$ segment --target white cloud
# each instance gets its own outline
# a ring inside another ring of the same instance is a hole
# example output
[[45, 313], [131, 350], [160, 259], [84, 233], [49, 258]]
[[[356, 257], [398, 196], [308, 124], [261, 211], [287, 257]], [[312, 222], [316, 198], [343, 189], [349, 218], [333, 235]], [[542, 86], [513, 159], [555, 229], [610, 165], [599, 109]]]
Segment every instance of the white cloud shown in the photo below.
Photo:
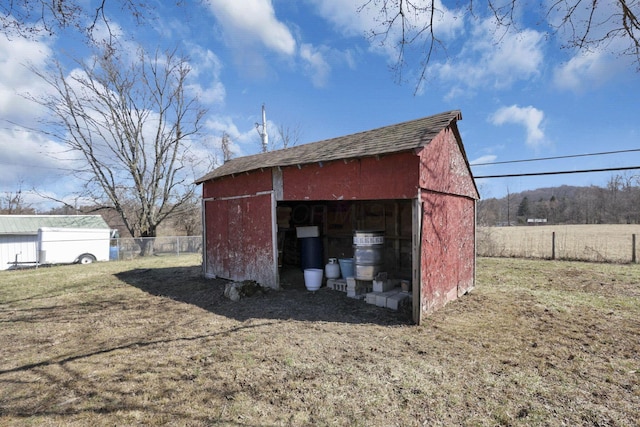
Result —
[[490, 163], [495, 161], [497, 157], [496, 155], [484, 155], [482, 156], [477, 158], [469, 162], [472, 166], [477, 164]]
[[335, 29], [344, 35], [350, 37], [361, 37], [366, 32], [372, 29], [376, 24], [377, 12], [372, 8], [358, 9], [365, 3], [360, 0], [311, 0], [311, 3], [315, 5], [317, 12], [320, 16], [334, 25]]
[[30, 70], [45, 71], [48, 62], [52, 60], [53, 53], [49, 44], [53, 39], [40, 40], [18, 37], [8, 40], [2, 33], [0, 35], [0, 192], [15, 192], [21, 187], [28, 203], [32, 204], [42, 200], [29, 190], [33, 188], [43, 192], [46, 188], [78, 186], [76, 181], [67, 178], [75, 165], [71, 154], [66, 152], [64, 147], [41, 134], [22, 127], [38, 128], [37, 120], [46, 112], [43, 108], [24, 96], [40, 98], [51, 91], [51, 87]]
[[[554, 34], [560, 44], [566, 47], [571, 56], [566, 62], [556, 67], [554, 71], [554, 83], [559, 88], [578, 92], [604, 83], [632, 70], [638, 65], [634, 64], [636, 48], [626, 34], [618, 30], [622, 27], [621, 19], [620, 4], [614, 1], [593, 2], [594, 8], [584, 7], [567, 10], [568, 4], [553, 2], [553, 7], [549, 7], [549, 12], [547, 19], [551, 26], [558, 29]], [[586, 38], [582, 40], [583, 33], [585, 26], [574, 27], [571, 23], [585, 23], [590, 22]], [[583, 43], [585, 47], [581, 50], [576, 47], [576, 42]], [[571, 20], [564, 23], [567, 13], [571, 13]]]
[[459, 87], [478, 88], [490, 86], [499, 89], [508, 88], [518, 80], [527, 80], [538, 75], [544, 59], [542, 48], [545, 35], [534, 30], [528, 29], [518, 32], [509, 29], [498, 33], [495, 29], [495, 22], [491, 20], [485, 20], [475, 25], [471, 37], [469, 37], [458, 55], [452, 57], [449, 61], [433, 64], [431, 73], [443, 81], [454, 82], [458, 87], [452, 87], [453, 92], [461, 92]]
[[[333, 24], [336, 30], [349, 37], [361, 37], [367, 34], [384, 32], [384, 36], [372, 37], [370, 47], [373, 51], [386, 55], [391, 61], [395, 61], [398, 55], [397, 47], [402, 37], [401, 27], [395, 24], [387, 34], [383, 23], [389, 18], [383, 16], [380, 4], [373, 2], [369, 4], [361, 0], [312, 0], [320, 16]], [[440, 40], [451, 40], [463, 31], [464, 23], [463, 12], [459, 9], [448, 9], [441, 0], [436, 0], [433, 22], [433, 31]], [[423, 12], [413, 13], [414, 9], [405, 10], [405, 17], [413, 30], [408, 30], [407, 38], [415, 37], [417, 31], [428, 25], [431, 18], [429, 13]], [[412, 2], [417, 10], [430, 7], [431, 0], [417, 0]], [[396, 10], [391, 6], [388, 13], [395, 14]], [[384, 44], [379, 43], [385, 38]], [[419, 37], [416, 44], [420, 44]]]
[[198, 96], [200, 101], [206, 104], [210, 104], [223, 103], [226, 96], [226, 89], [221, 80], [222, 63], [216, 54], [209, 49], [205, 49], [200, 46], [192, 46], [190, 50], [190, 63], [191, 71], [189, 75], [189, 88], [194, 94]]
[[[443, 61], [439, 55], [431, 58], [427, 79], [447, 82], [451, 88], [449, 99], [473, 89], [491, 86], [500, 89], [508, 88], [519, 80], [525, 80], [538, 76], [543, 63], [544, 34], [531, 29], [517, 31], [512, 28], [497, 30], [495, 20], [489, 18], [465, 19], [465, 6], [458, 9], [449, 9], [440, 1], [436, 1], [436, 11], [433, 27], [435, 36], [446, 45], [448, 59]], [[319, 14], [334, 25], [336, 29], [346, 36], [363, 36], [382, 29], [380, 10], [380, 5], [374, 2], [359, 11], [364, 2], [360, 0], [312, 0]], [[383, 36], [370, 38], [370, 49], [387, 57], [389, 61], [394, 62], [398, 59], [397, 46], [401, 39], [400, 26], [385, 35], [384, 45], [379, 44]], [[420, 69], [411, 69], [411, 65], [419, 68], [424, 54], [423, 38], [417, 38], [410, 46], [406, 46], [407, 75], [415, 74]], [[426, 11], [415, 15], [407, 14], [408, 19], [415, 28], [421, 28], [430, 17]], [[429, 5], [431, 0], [419, 0], [414, 4], [421, 6]], [[417, 93], [422, 93], [423, 87]]]
[[24, 95], [28, 94], [36, 96], [46, 93], [49, 89], [46, 83], [29, 69], [31, 67], [37, 70], [43, 70], [53, 53], [47, 43], [36, 40], [28, 40], [20, 37], [10, 40], [0, 33], [0, 117], [14, 121], [27, 121], [39, 115], [41, 109], [31, 101], [25, 99]]
[[209, 130], [211, 135], [213, 135], [214, 144], [218, 149], [222, 134], [225, 131], [229, 136], [232, 143], [232, 150], [235, 156], [239, 156], [254, 153], [258, 147], [259, 137], [254, 126], [247, 131], [241, 131], [234, 122], [233, 118], [226, 116], [211, 116], [205, 123], [205, 128]]
[[322, 87], [326, 85], [331, 68], [325, 59], [323, 53], [310, 44], [305, 44], [300, 45], [300, 56], [305, 63], [305, 68], [310, 76], [315, 87]]
[[590, 51], [588, 52], [579, 52], [567, 62], [556, 67], [554, 71], [554, 83], [558, 88], [578, 92], [602, 84], [616, 75], [628, 69], [632, 65], [626, 63], [626, 61], [601, 51]]
[[252, 45], [258, 42], [269, 49], [278, 53], [290, 56], [295, 54], [296, 42], [287, 26], [277, 19], [271, 0], [207, 0], [207, 4], [221, 26], [225, 28], [227, 41], [234, 46], [241, 46]]
[[507, 107], [503, 107], [497, 110], [489, 119], [491, 123], [498, 126], [509, 123], [521, 125], [525, 127], [527, 136], [526, 140], [526, 144], [534, 148], [544, 144], [546, 142], [544, 133], [541, 127], [544, 117], [544, 112], [531, 106], [523, 107], [515, 105]]
[[0, 152], [4, 154], [0, 158], [0, 191], [15, 191], [20, 181], [24, 184], [22, 189], [27, 189], [32, 187], [41, 188], [43, 184], [50, 185], [58, 179], [60, 179], [74, 169], [78, 165], [73, 160], [72, 154], [67, 152], [64, 147], [38, 134], [16, 127], [0, 129]]

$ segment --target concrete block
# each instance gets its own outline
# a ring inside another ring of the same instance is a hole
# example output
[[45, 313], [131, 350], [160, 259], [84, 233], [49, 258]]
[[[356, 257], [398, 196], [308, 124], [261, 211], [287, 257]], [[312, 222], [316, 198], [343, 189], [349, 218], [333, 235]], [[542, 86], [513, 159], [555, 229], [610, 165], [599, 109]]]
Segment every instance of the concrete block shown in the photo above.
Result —
[[386, 298], [386, 307], [392, 310], [393, 310], [397, 311], [400, 306], [401, 302], [412, 297], [411, 296], [410, 294], [405, 292], [398, 292], [397, 294], [391, 295]]
[[392, 281], [386, 279], [382, 280], [380, 280], [374, 279], [373, 282], [372, 286], [373, 288], [373, 292], [385, 292], [391, 290], [394, 286]]
[[327, 287], [330, 289], [345, 292], [347, 291], [347, 283], [345, 279], [327, 279]]
[[387, 296], [383, 293], [377, 293], [376, 298], [376, 306], [381, 307], [386, 307], [386, 302]]
[[376, 305], [376, 298], [379, 293], [377, 292], [370, 292], [365, 295], [365, 299], [366, 303]]
[[347, 278], [346, 281], [347, 283], [346, 288], [347, 296], [353, 298], [364, 299], [366, 293], [371, 292], [372, 289], [370, 281], [358, 280], [354, 278]]

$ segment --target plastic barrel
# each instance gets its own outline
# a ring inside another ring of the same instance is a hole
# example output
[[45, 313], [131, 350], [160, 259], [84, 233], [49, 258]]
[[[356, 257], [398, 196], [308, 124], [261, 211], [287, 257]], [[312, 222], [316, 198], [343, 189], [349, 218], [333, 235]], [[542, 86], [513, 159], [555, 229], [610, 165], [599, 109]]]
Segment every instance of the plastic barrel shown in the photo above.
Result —
[[302, 270], [314, 268], [319, 269], [324, 269], [322, 241], [320, 237], [307, 237], [300, 239], [301, 249], [301, 266]]
[[381, 271], [384, 265], [383, 251], [384, 245], [384, 231], [363, 231], [354, 231], [354, 262], [355, 278], [359, 280], [373, 280], [377, 274]]

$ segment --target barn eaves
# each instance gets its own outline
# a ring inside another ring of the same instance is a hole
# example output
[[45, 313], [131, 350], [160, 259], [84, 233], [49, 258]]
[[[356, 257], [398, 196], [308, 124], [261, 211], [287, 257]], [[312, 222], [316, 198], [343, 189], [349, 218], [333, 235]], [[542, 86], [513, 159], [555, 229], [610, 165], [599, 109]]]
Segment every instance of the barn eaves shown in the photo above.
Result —
[[456, 120], [461, 120], [461, 114], [459, 110], [454, 110], [444, 113], [353, 134], [301, 145], [275, 151], [246, 156], [232, 159], [195, 181], [196, 184], [225, 176], [238, 174], [266, 168], [293, 166], [300, 168], [305, 164], [316, 163], [321, 165], [327, 162], [338, 160], [342, 160], [346, 162], [350, 159], [366, 157], [374, 157], [379, 158], [387, 154], [420, 149], [429, 144], [436, 135]]

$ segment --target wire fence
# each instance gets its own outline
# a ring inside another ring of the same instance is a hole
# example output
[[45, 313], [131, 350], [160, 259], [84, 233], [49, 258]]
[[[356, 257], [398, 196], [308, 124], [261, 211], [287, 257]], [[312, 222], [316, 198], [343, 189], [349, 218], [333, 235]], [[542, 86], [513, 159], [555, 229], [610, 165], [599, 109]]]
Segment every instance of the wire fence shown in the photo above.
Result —
[[479, 227], [477, 235], [477, 256], [530, 258], [585, 261], [627, 263], [637, 263], [636, 235], [640, 235], [640, 225], [636, 224], [615, 225], [611, 224], [601, 225], [554, 225], [503, 227]]
[[202, 247], [203, 241], [202, 236], [166, 236], [161, 237], [137, 238], [122, 238], [112, 239], [110, 250], [110, 260], [131, 260], [142, 256], [157, 255], [173, 255], [177, 256], [187, 254], [202, 253]]

